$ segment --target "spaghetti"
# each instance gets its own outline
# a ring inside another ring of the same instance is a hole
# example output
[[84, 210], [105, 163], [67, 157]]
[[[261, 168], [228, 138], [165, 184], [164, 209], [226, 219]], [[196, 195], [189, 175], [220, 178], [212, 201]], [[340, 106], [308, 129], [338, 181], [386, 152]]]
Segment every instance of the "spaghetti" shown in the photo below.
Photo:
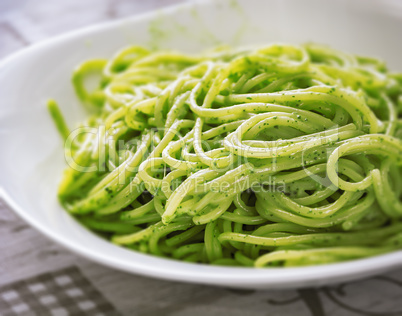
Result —
[[[152, 51], [136, 46], [123, 49], [110, 60], [96, 59], [85, 62], [74, 71], [73, 82], [77, 95], [91, 113], [90, 117], [71, 133], [54, 101], [49, 102], [48, 107], [66, 144], [65, 149], [69, 167], [65, 170], [58, 194], [62, 205], [83, 224], [115, 243], [145, 253], [192, 262], [245, 266], [295, 266], [328, 263], [375, 255], [402, 248], [402, 172], [401, 168], [402, 148], [402, 75], [389, 73], [382, 62], [376, 59], [351, 55], [315, 44], [301, 45], [273, 44], [268, 46], [246, 49], [221, 48], [198, 55], [191, 55], [167, 51]], [[96, 89], [88, 89], [88, 77], [96, 75], [100, 78]]]

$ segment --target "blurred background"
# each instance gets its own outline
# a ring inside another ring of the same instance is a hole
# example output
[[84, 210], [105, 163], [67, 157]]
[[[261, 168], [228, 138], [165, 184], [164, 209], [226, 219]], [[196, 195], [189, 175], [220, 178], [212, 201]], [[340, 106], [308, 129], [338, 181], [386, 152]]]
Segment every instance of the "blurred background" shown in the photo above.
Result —
[[44, 39], [50, 37], [72, 30], [108, 20], [112, 20], [146, 12], [156, 9], [175, 4], [183, 3], [191, 0], [82, 0], [0, 0], [0, 58], [5, 56], [25, 46]]
[[[402, 315], [402, 271], [397, 271], [357, 282], [324, 288], [280, 291], [255, 291], [227, 289], [157, 280], [128, 274], [101, 266], [78, 256], [55, 244], [30, 227], [13, 213], [0, 199], [0, 315], [8, 316], [13, 315], [165, 315], [242, 315], [279, 315], [315, 316], [374, 315], [381, 316]], [[36, 42], [85, 26], [160, 9], [167, 6], [187, 2], [183, 0], [0, 0], [0, 59]], [[397, 6], [401, 9], [402, 1], [386, 1]]]

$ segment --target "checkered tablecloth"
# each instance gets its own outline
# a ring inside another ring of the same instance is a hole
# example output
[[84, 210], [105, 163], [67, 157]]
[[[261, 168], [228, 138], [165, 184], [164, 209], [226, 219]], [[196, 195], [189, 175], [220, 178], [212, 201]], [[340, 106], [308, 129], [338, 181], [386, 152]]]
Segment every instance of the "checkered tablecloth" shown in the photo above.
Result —
[[86, 314], [85, 315], [95, 316], [120, 315], [114, 307], [92, 284], [80, 271], [77, 267], [72, 266], [67, 268], [49, 272], [8, 284], [0, 288], [0, 310], [3, 315], [13, 316], [32, 313], [32, 314], [62, 316]]
[[[245, 316], [249, 315], [298, 316], [347, 316], [366, 315], [381, 316], [402, 315], [402, 270], [356, 282], [317, 289], [271, 291], [235, 290], [157, 280], [129, 274], [107, 268], [77, 256], [55, 244], [41, 235], [21, 220], [0, 200], [0, 316], [28, 315], [39, 316], [53, 315], [57, 316], [72, 315], [104, 315], [108, 316], [121, 315], [189, 315], [193, 316], [210, 315]], [[135, 14], [185, 0], [13, 0], [0, 0], [0, 59], [30, 44], [75, 28], [98, 22]]]

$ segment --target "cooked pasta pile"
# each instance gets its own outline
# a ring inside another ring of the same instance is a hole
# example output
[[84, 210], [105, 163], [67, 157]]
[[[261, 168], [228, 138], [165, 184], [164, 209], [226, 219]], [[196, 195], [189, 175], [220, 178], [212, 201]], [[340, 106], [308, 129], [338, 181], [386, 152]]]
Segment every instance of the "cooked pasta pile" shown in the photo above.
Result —
[[[402, 248], [402, 174], [401, 169], [402, 147], [402, 75], [389, 73], [382, 62], [376, 59], [351, 55], [315, 44], [301, 45], [273, 44], [263, 47], [239, 49], [221, 48], [195, 55], [166, 51], [152, 51], [136, 46], [123, 49], [110, 60], [96, 59], [85, 62], [76, 69], [73, 76], [73, 83], [78, 96], [92, 115], [72, 132], [67, 127], [56, 103], [49, 100], [49, 109], [65, 142], [65, 151], [68, 164], [59, 188], [59, 198], [64, 207], [86, 226], [117, 244], [145, 253], [191, 262], [259, 267], [270, 266], [296, 266], [328, 263], [376, 255]], [[89, 89], [88, 77], [98, 75], [99, 81], [95, 89]]]

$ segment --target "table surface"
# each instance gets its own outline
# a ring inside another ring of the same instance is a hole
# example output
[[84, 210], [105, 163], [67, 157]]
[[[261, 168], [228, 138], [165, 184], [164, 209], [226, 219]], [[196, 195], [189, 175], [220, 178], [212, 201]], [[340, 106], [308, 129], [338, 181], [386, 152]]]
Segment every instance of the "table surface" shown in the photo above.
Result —
[[[317, 316], [324, 315], [402, 315], [402, 269], [361, 281], [335, 286], [313, 289], [274, 291], [235, 290], [206, 286], [163, 281], [125, 273], [102, 266], [75, 255], [47, 239], [20, 219], [0, 200], [0, 315], [193, 315], [296, 315], [300, 316], [309, 315]], [[67, 31], [95, 23], [136, 14], [180, 2], [185, 0], [63, 0], [59, 1], [43, 0], [0, 0], [0, 59], [31, 44]]]

